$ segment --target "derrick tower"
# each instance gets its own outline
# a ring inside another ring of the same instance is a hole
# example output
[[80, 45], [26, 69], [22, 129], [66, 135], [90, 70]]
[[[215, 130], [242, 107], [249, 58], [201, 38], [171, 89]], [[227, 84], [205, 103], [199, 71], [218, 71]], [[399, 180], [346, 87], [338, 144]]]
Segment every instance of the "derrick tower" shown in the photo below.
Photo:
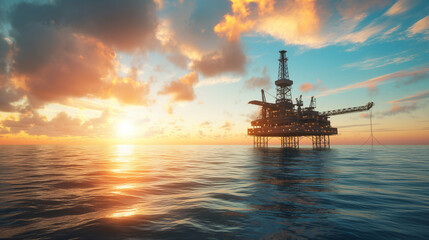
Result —
[[298, 149], [300, 138], [305, 137], [311, 137], [314, 150], [326, 149], [330, 147], [330, 135], [337, 135], [337, 128], [332, 127], [329, 120], [330, 116], [354, 112], [365, 111], [371, 109], [374, 103], [370, 102], [363, 106], [339, 109], [322, 112], [315, 111], [315, 98], [311, 97], [310, 103], [308, 107], [303, 107], [302, 95], [296, 99], [295, 105], [292, 100], [291, 91], [293, 81], [289, 79], [289, 73], [287, 63], [286, 50], [280, 51], [278, 75], [278, 80], [275, 81], [276, 89], [276, 99], [275, 103], [270, 103], [266, 101], [264, 90], [261, 90], [262, 96], [262, 101], [255, 100], [248, 102], [261, 107], [261, 115], [250, 123], [252, 127], [248, 129], [248, 134], [254, 137], [254, 146], [258, 148], [264, 148], [268, 147], [268, 140], [274, 137], [279, 137], [281, 141], [281, 147], [289, 149]]
[[286, 56], [286, 51], [281, 49], [280, 53], [279, 64], [278, 75], [278, 79], [275, 83], [277, 92], [276, 97], [276, 103], [287, 103], [287, 105], [293, 105], [291, 93], [291, 87], [293, 84], [293, 80], [292, 82], [289, 78], [289, 74], [287, 62], [288, 60]]

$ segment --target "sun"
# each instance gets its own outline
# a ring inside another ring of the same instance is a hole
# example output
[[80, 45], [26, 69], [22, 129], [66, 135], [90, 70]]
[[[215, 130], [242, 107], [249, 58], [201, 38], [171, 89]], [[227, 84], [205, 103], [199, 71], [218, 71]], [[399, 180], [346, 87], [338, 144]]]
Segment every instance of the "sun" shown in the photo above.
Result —
[[134, 125], [133, 122], [126, 120], [122, 120], [118, 122], [117, 127], [117, 136], [120, 137], [131, 137], [135, 134], [135, 130], [136, 130]]

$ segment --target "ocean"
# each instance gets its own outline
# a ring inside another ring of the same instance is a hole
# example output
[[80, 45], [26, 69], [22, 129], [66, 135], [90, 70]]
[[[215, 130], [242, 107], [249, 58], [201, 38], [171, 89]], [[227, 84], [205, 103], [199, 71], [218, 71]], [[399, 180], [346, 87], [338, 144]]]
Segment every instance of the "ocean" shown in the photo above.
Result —
[[0, 239], [7, 239], [429, 239], [429, 146], [360, 146], [334, 146], [328, 151], [315, 151], [305, 146], [298, 151], [286, 151], [273, 147], [265, 151], [255, 149], [251, 146], [151, 146], [129, 145], [108, 146], [98, 145], [90, 146], [35, 145], [31, 146], [0, 146]]

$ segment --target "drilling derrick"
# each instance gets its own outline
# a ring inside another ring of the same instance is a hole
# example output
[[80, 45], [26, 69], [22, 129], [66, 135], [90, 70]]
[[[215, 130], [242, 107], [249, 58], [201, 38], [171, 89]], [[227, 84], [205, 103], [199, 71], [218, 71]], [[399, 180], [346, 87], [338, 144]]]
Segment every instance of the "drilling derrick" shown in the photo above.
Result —
[[308, 107], [303, 107], [302, 95], [296, 99], [296, 104], [293, 103], [291, 93], [293, 82], [289, 78], [289, 73], [287, 63], [286, 50], [280, 51], [278, 78], [275, 82], [276, 88], [276, 99], [275, 103], [270, 103], [266, 101], [264, 89], [261, 90], [262, 97], [262, 101], [255, 100], [248, 102], [261, 107], [261, 113], [257, 120], [251, 121], [252, 128], [248, 128], [248, 135], [254, 136], [254, 147], [260, 148], [264, 148], [268, 147], [268, 142], [271, 137], [279, 137], [281, 141], [281, 147], [289, 149], [299, 149], [299, 141], [301, 137], [312, 137], [313, 148], [318, 150], [330, 148], [330, 135], [337, 135], [337, 128], [331, 127], [329, 116], [369, 110], [374, 104], [370, 102], [364, 106], [340, 109], [323, 112], [316, 111], [316, 100], [313, 96]]
[[291, 94], [291, 87], [293, 83], [294, 82], [289, 79], [289, 74], [288, 70], [286, 53], [287, 52], [284, 50], [280, 51], [279, 67], [278, 72], [278, 79], [275, 83], [277, 92], [276, 97], [276, 103], [278, 104], [280, 103], [288, 105], [288, 106], [293, 108], [293, 106]]

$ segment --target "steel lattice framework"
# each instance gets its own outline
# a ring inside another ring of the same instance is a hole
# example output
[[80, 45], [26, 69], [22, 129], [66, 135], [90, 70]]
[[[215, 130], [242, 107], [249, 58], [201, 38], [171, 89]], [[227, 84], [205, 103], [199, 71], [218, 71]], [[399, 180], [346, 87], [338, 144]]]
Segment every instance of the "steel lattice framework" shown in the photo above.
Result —
[[374, 103], [370, 102], [366, 105], [357, 107], [345, 108], [322, 112], [316, 111], [316, 99], [312, 97], [309, 107], [303, 107], [302, 96], [296, 99], [296, 104], [292, 102], [291, 90], [293, 83], [289, 78], [289, 73], [287, 63], [286, 51], [282, 50], [280, 53], [278, 74], [278, 78], [275, 82], [277, 91], [275, 104], [266, 102], [264, 91], [261, 89], [262, 101], [254, 100], [248, 103], [261, 106], [261, 112], [258, 119], [251, 121], [252, 128], [248, 128], [248, 135], [254, 136], [254, 146], [257, 148], [267, 148], [269, 139], [273, 137], [280, 137], [281, 141], [281, 147], [289, 149], [299, 149], [299, 137], [312, 137], [313, 148], [319, 150], [330, 148], [330, 135], [337, 135], [337, 128], [331, 127], [329, 116], [362, 111], [366, 111], [372, 108]]
[[275, 83], [277, 92], [276, 97], [276, 103], [280, 103], [284, 102], [291, 103], [292, 105], [291, 87], [293, 83], [294, 82], [289, 79], [289, 74], [287, 62], [288, 60], [286, 56], [286, 50], [281, 50], [280, 53], [279, 65], [278, 74], [278, 79]]

